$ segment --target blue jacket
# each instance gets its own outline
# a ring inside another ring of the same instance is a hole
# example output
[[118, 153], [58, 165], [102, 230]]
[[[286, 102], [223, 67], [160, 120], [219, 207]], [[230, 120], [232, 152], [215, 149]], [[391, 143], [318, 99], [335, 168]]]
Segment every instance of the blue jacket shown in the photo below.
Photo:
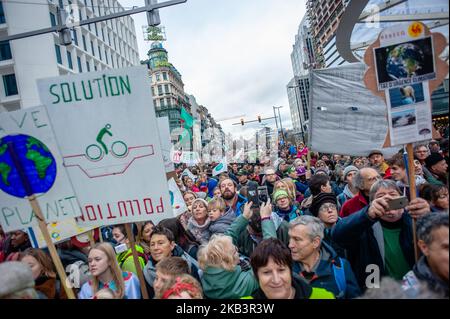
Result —
[[237, 194], [238, 196], [236, 205], [236, 209], [234, 211], [236, 215], [236, 216], [240, 216], [242, 214], [245, 202], [246, 204], [248, 200], [243, 196], [239, 194]]
[[[293, 269], [294, 274], [306, 280], [312, 287], [323, 288], [333, 293], [338, 298], [352, 299], [358, 297], [361, 293], [361, 292], [356, 279], [349, 262], [345, 259], [339, 257], [333, 248], [323, 241], [322, 240], [321, 249], [321, 258], [312, 278], [308, 280], [302, 275], [302, 267], [299, 262], [294, 262]], [[337, 267], [344, 267], [345, 281], [345, 290], [341, 292], [338, 286], [333, 267], [333, 263]]]
[[304, 215], [302, 211], [295, 205], [292, 205], [292, 206], [289, 211], [285, 211], [279, 210], [281, 209], [276, 206], [275, 207], [274, 212], [280, 217], [286, 221], [289, 222], [302, 215]]
[[[379, 220], [371, 220], [367, 214], [368, 206], [351, 215], [341, 219], [333, 228], [331, 236], [333, 241], [343, 248], [347, 250], [348, 258], [352, 265], [359, 284], [363, 290], [365, 286], [365, 279], [374, 272], [370, 271], [366, 272], [366, 267], [372, 264], [377, 265], [380, 270], [380, 276], [387, 275], [385, 267], [384, 254], [384, 244], [383, 231]], [[405, 211], [402, 216], [401, 222], [400, 243], [401, 248], [406, 259], [411, 268], [414, 264], [414, 250], [413, 245], [412, 222], [410, 215]]]
[[211, 198], [215, 197], [214, 196], [214, 188], [218, 185], [218, 181], [216, 179], [212, 178], [208, 178], [208, 185], [207, 183], [208, 191], [208, 196]]

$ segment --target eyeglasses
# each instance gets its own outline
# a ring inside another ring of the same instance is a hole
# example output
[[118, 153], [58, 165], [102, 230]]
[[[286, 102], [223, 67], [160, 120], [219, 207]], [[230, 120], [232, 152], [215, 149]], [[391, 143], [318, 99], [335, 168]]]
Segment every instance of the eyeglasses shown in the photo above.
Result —
[[333, 209], [337, 210], [337, 206], [335, 204], [331, 203], [327, 203], [322, 205], [321, 206], [319, 210], [319, 212], [328, 211], [329, 209]]

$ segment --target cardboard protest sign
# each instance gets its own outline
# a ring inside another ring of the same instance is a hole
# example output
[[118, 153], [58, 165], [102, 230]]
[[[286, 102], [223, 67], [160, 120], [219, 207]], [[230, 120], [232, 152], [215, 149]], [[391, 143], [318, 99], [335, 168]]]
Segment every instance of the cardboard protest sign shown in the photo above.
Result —
[[223, 172], [227, 172], [228, 169], [227, 164], [226, 158], [223, 158], [221, 162], [213, 168], [212, 173], [213, 176], [216, 176]]
[[[70, 218], [59, 222], [49, 223], [47, 226], [48, 231], [52, 239], [53, 243], [58, 243], [69, 239], [74, 236], [77, 236], [85, 233], [93, 229], [93, 227], [86, 228], [79, 226], [76, 222], [74, 218]], [[34, 226], [27, 229], [33, 248], [42, 248], [47, 247], [44, 237], [40, 230], [38, 226]]]
[[175, 216], [177, 216], [187, 211], [187, 207], [184, 200], [181, 192], [179, 188], [174, 179], [175, 178], [171, 178], [168, 182], [169, 191], [172, 208]]
[[10, 112], [0, 113], [0, 222], [5, 232], [26, 228], [37, 224], [38, 220], [29, 203], [25, 188], [22, 182], [18, 168], [14, 164], [9, 148], [13, 147], [24, 170], [27, 178], [32, 188], [32, 193], [38, 196], [44, 217], [47, 222], [60, 221], [78, 216], [81, 212], [70, 181], [67, 175], [51, 126], [45, 107], [41, 106]]
[[388, 129], [384, 144], [386, 146], [405, 144], [426, 140], [436, 137], [437, 133], [432, 125], [431, 112], [431, 94], [442, 82], [448, 73], [448, 64], [439, 57], [446, 46], [446, 39], [441, 33], [431, 33], [427, 26], [420, 22], [415, 21], [396, 25], [383, 29], [378, 38], [366, 51], [364, 60], [368, 67], [364, 80], [366, 87], [386, 102], [388, 114], [387, 118]]
[[158, 133], [158, 129], [149, 86], [146, 67], [134, 67], [122, 69], [58, 77], [39, 80], [38, 84], [41, 100], [46, 106], [68, 172], [82, 209], [82, 216], [76, 220], [83, 227], [90, 227], [149, 220], [156, 222], [173, 216], [165, 174], [163, 158]]
[[383, 100], [373, 94], [364, 86], [363, 77], [367, 67], [362, 63], [353, 63], [333, 68], [311, 70], [310, 76], [310, 123], [311, 149], [318, 152], [342, 154], [357, 156], [367, 156], [371, 150], [381, 149], [386, 157], [397, 152], [397, 149], [382, 149], [385, 136], [388, 127], [386, 119], [386, 108]]
[[157, 118], [159, 133], [161, 144], [162, 153], [166, 172], [170, 172], [175, 170], [175, 168], [170, 156], [171, 152], [172, 145], [170, 135], [170, 130], [169, 121], [168, 117], [159, 117], [161, 118]]

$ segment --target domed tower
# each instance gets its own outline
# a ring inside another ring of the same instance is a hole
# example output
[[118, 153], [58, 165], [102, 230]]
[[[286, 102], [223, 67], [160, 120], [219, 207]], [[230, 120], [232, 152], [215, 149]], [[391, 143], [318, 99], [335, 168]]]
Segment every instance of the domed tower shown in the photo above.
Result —
[[150, 69], [154, 69], [158, 67], [167, 66], [167, 67], [170, 65], [168, 61], [168, 53], [166, 49], [164, 49], [161, 42], [154, 42], [151, 44], [151, 48], [148, 52], [149, 59], [148, 62]]

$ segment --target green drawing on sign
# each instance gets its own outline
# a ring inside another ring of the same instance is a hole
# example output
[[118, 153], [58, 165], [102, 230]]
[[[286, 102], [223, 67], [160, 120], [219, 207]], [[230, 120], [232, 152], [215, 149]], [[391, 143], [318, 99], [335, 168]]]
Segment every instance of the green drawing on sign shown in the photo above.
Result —
[[49, 158], [41, 155], [38, 151], [30, 149], [29, 149], [26, 154], [26, 158], [34, 162], [34, 164], [38, 173], [39, 178], [43, 179], [46, 175], [46, 171], [48, 167], [52, 164], [52, 159]]
[[114, 135], [108, 130], [111, 129], [111, 125], [110, 124], [106, 124], [104, 128], [101, 129], [97, 136], [96, 141], [103, 147], [105, 154], [108, 154], [108, 150], [106, 146], [103, 141], [104, 135], [107, 134], [110, 136]]
[[122, 141], [115, 141], [111, 144], [111, 148], [109, 151], [103, 140], [105, 135], [114, 136], [110, 131], [112, 126], [110, 124], [106, 124], [105, 127], [100, 130], [97, 136], [96, 140], [100, 146], [96, 144], [92, 144], [87, 147], [85, 153], [88, 159], [92, 161], [99, 161], [106, 155], [111, 151], [112, 155], [119, 158], [125, 157], [128, 153], [128, 148], [126, 144]]
[[1, 162], [0, 163], [0, 173], [2, 177], [3, 183], [8, 186], [10, 185], [8, 181], [8, 177], [11, 170], [11, 168], [8, 164]]

